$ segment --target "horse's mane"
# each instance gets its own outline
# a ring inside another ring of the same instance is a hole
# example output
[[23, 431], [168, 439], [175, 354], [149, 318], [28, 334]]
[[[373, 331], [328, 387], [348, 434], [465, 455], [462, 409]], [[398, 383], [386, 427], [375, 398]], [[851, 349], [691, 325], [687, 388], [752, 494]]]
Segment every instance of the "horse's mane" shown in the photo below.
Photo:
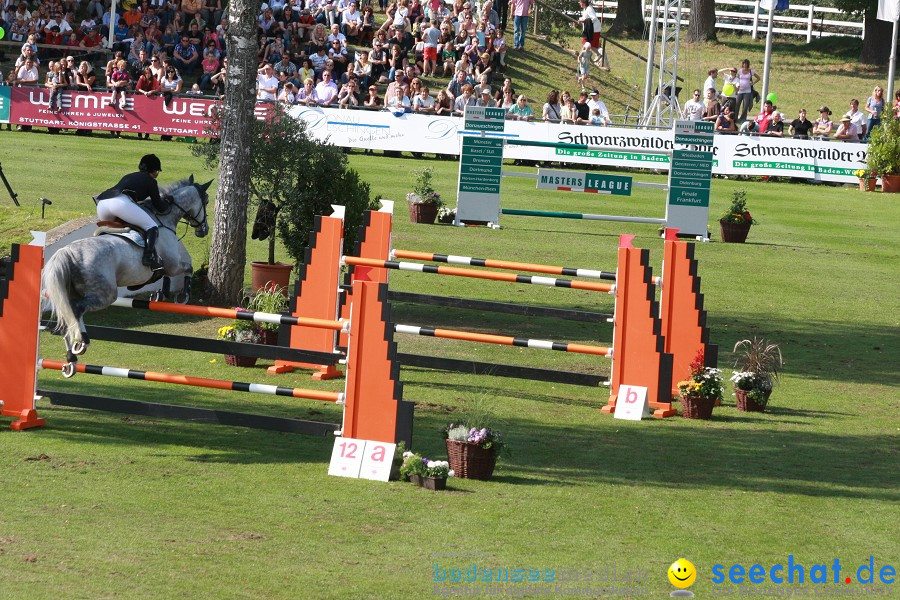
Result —
[[162, 196], [167, 194], [171, 194], [177, 190], [181, 188], [186, 186], [191, 185], [190, 177], [187, 177], [172, 183], [160, 187], [160, 195]]

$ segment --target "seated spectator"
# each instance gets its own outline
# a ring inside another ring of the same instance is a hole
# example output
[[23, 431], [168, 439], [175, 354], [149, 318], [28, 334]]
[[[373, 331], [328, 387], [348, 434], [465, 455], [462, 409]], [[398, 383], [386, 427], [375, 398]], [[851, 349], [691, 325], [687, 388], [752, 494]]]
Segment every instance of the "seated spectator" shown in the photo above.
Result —
[[303, 88], [299, 90], [296, 96], [296, 103], [303, 103], [309, 105], [313, 105], [317, 104], [317, 98], [314, 79], [310, 78], [305, 78]]
[[830, 117], [832, 113], [827, 106], [822, 106], [819, 110], [820, 118], [815, 123], [813, 130], [813, 135], [823, 137], [830, 137], [833, 130], [834, 124]]
[[210, 82], [213, 94], [220, 96], [224, 96], [226, 82], [228, 58], [227, 56], [222, 59], [222, 64], [216, 74], [211, 78]]
[[453, 108], [456, 115], [462, 116], [466, 106], [476, 106], [476, 99], [472, 96], [473, 88], [470, 84], [463, 85], [463, 87], [460, 95], [455, 98]]
[[502, 97], [498, 104], [499, 107], [507, 110], [516, 104], [516, 100], [514, 95], [511, 89], [507, 89], [509, 90], [502, 91]]
[[777, 110], [772, 113], [772, 118], [764, 134], [765, 136], [783, 137], [784, 133], [784, 115]]
[[371, 84], [368, 88], [368, 95], [364, 102], [364, 106], [368, 108], [381, 108], [383, 105], [383, 101], [378, 95], [377, 86]]
[[333, 76], [340, 81], [342, 75], [346, 72], [350, 64], [347, 48], [337, 40], [330, 41], [330, 47], [328, 52], [329, 58], [333, 63], [333, 67], [328, 70], [333, 70]]
[[175, 46], [172, 58], [173, 65], [181, 71], [185, 72], [189, 77], [200, 62], [200, 56], [195, 46], [191, 44], [186, 36], [182, 36], [180, 43]]
[[203, 74], [199, 82], [199, 86], [202, 91], [211, 87], [211, 81], [213, 76], [219, 71], [220, 61], [218, 57], [210, 53], [205, 56], [201, 64]]
[[256, 86], [257, 92], [257, 100], [273, 102], [276, 100], [276, 96], [278, 89], [278, 80], [271, 64], [266, 64], [258, 72], [257, 82]]
[[338, 95], [338, 104], [340, 108], [347, 108], [356, 107], [360, 105], [358, 82], [357, 78], [351, 77], [342, 87]]
[[363, 88], [367, 87], [371, 77], [372, 71], [372, 65], [369, 61], [369, 51], [363, 50], [359, 52], [357, 60], [353, 64], [352, 72], [355, 74], [359, 81], [360, 86]]
[[454, 43], [448, 40], [441, 47], [440, 56], [440, 60], [442, 64], [442, 76], [445, 77], [455, 69], [456, 55], [456, 51]]
[[317, 46], [314, 53], [309, 56], [315, 75], [314, 80], [320, 79], [322, 74], [326, 67], [326, 63], [328, 60], [327, 47], [323, 45], [324, 46]]
[[900, 118], [900, 89], [895, 94], [895, 100], [893, 106], [894, 112], [896, 118]]
[[435, 104], [435, 99], [430, 94], [429, 87], [422, 85], [420, 91], [413, 99], [412, 103], [414, 112], [425, 113], [430, 113], [434, 112]]
[[322, 74], [322, 80], [317, 84], [315, 89], [317, 98], [317, 103], [321, 106], [329, 106], [335, 103], [338, 93], [337, 86], [332, 79], [332, 73], [326, 69]]
[[340, 25], [337, 23], [335, 23], [331, 26], [330, 33], [327, 38], [327, 42], [330, 48], [332, 42], [336, 40], [339, 42], [342, 47], [346, 47], [347, 43], [347, 37], [341, 31]]
[[482, 88], [478, 98], [476, 101], [475, 106], [482, 107], [496, 107], [497, 103], [493, 100], [490, 88]]
[[286, 81], [283, 86], [277, 97], [277, 100], [282, 103], [288, 105], [292, 105], [296, 103], [296, 88], [291, 81]]
[[285, 53], [278, 62], [274, 64], [273, 68], [279, 80], [282, 84], [289, 81], [293, 83], [295, 87], [299, 87], [298, 69], [294, 63], [290, 61], [288, 55]]
[[457, 70], [455, 75], [448, 84], [446, 89], [450, 94], [452, 98], [457, 98], [462, 92], [463, 86], [472, 84], [464, 70]]
[[725, 103], [722, 108], [722, 112], [718, 117], [716, 121], [715, 128], [716, 132], [736, 132], [736, 126], [732, 107], [730, 103]]
[[145, 67], [137, 81], [135, 88], [135, 92], [149, 97], [160, 94], [160, 87], [159, 80], [154, 75], [150, 67]]
[[841, 123], [837, 130], [834, 137], [842, 140], [855, 142], [860, 140], [861, 132], [858, 125], [853, 120], [850, 114], [845, 114], [841, 119]]
[[126, 92], [130, 84], [130, 77], [128, 71], [128, 62], [121, 58], [117, 63], [110, 77], [112, 92], [109, 101], [109, 105], [124, 110], [127, 102]]
[[520, 120], [531, 121], [534, 117], [534, 111], [527, 103], [527, 98], [523, 95], [519, 95], [516, 104], [508, 109], [508, 115], [515, 120]]
[[408, 111], [410, 106], [410, 100], [402, 88], [399, 87], [395, 88], [394, 95], [386, 99], [386, 108], [397, 115]]
[[351, 1], [348, 9], [343, 12], [341, 18], [341, 29], [346, 41], [347, 38], [359, 41], [360, 30], [362, 23], [362, 16], [358, 9], [358, 3], [355, 1]]
[[436, 97], [434, 106], [435, 114], [445, 116], [450, 116], [453, 111], [453, 99], [446, 89], [441, 89]]
[[101, 46], [103, 44], [103, 40], [100, 36], [100, 33], [95, 29], [90, 29], [85, 37], [81, 41], [79, 45], [84, 48], [93, 48]]
[[813, 123], [808, 120], [806, 109], [801, 108], [799, 112], [798, 118], [791, 122], [790, 127], [790, 132], [792, 136], [798, 139], [809, 139], [809, 133], [814, 127]]
[[71, 48], [76, 48], [80, 46], [80, 42], [79, 41], [76, 33], [73, 32], [68, 35], [64, 45]]

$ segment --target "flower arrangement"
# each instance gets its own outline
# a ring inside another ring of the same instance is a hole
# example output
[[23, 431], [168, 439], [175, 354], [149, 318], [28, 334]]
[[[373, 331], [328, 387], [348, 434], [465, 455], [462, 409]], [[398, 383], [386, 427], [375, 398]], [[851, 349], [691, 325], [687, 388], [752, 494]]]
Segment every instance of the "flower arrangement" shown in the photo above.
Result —
[[721, 400], [723, 391], [721, 369], [705, 367], [704, 351], [701, 347], [690, 366], [691, 370], [691, 379], [678, 382], [677, 386], [682, 397], [717, 400]]
[[[735, 364], [735, 370], [730, 379], [734, 386], [739, 410], [764, 410], [767, 404], [775, 383], [780, 379], [783, 366], [783, 358], [779, 346], [762, 338], [755, 337], [737, 342], [733, 351], [737, 353]], [[752, 402], [749, 406], [745, 406], [748, 399]]]
[[[232, 341], [248, 343], [257, 343], [261, 340], [261, 336], [259, 327], [255, 322], [247, 320], [235, 319], [232, 325], [220, 327], [217, 332], [219, 340]], [[244, 310], [238, 307], [234, 310]]]
[[455, 221], [456, 213], [456, 208], [450, 208], [446, 206], [441, 206], [438, 211], [437, 218], [438, 222], [446, 224], [450, 224]]
[[852, 174], [860, 179], [877, 178], [879, 174], [875, 171], [868, 171], [864, 169], [857, 169], [852, 172]]
[[412, 193], [407, 196], [407, 200], [411, 202], [419, 202], [432, 205], [439, 208], [445, 205], [441, 199], [441, 195], [435, 191], [433, 184], [433, 169], [429, 167], [419, 170], [414, 170], [415, 182]]
[[454, 471], [450, 468], [448, 461], [433, 461], [417, 453], [407, 451], [402, 454], [403, 462], [400, 468], [400, 475], [406, 477], [411, 477], [415, 476], [422, 477], [440, 479], [451, 477], [455, 475]]
[[487, 450], [493, 450], [499, 453], [506, 445], [499, 431], [488, 427], [477, 428], [466, 425], [456, 425], [451, 423], [444, 430], [444, 438], [453, 441], [459, 441], [475, 444]]
[[720, 223], [729, 223], [741, 225], [750, 225], [758, 223], [751, 215], [746, 206], [746, 190], [734, 190], [731, 205], [719, 218]]

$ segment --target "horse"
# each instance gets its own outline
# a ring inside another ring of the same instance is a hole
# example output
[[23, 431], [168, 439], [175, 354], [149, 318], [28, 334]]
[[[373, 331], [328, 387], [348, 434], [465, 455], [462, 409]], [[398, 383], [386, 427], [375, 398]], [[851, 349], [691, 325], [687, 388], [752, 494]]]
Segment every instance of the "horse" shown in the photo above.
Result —
[[[89, 340], [84, 329], [83, 316], [86, 312], [106, 309], [117, 299], [119, 286], [142, 286], [154, 276], [152, 269], [142, 264], [143, 249], [134, 243], [118, 235], [98, 235], [93, 237], [75, 241], [56, 252], [46, 263], [42, 276], [43, 296], [49, 301], [52, 318], [57, 320], [56, 332], [62, 332], [66, 347], [68, 365], [62, 370], [65, 377], [74, 375], [77, 357], [86, 351]], [[159, 224], [160, 232], [155, 249], [164, 263], [164, 275], [168, 278], [184, 276], [183, 303], [189, 298], [191, 275], [193, 271], [191, 257], [176, 233], [177, 224], [183, 220], [194, 230], [196, 236], [203, 237], [208, 234], [207, 211], [208, 198], [207, 191], [212, 182], [196, 184], [192, 176], [161, 188], [160, 195], [171, 197], [171, 205], [167, 212], [157, 214], [149, 203], [139, 205]]]

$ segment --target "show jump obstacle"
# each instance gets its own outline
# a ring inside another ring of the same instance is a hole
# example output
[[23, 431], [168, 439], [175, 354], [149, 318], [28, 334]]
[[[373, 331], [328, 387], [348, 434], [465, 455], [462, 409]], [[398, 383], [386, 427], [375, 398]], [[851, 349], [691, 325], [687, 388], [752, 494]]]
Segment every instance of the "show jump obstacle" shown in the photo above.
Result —
[[[287, 326], [345, 333], [350, 341], [346, 354], [347, 376], [344, 391], [340, 393], [197, 377], [83, 364], [74, 365], [75, 372], [189, 386], [302, 398], [339, 403], [345, 408], [341, 427], [329, 424], [117, 399], [41, 390], [40, 394], [50, 397], [52, 403], [111, 411], [302, 433], [335, 433], [346, 437], [390, 443], [411, 443], [413, 404], [403, 401], [392, 325], [389, 320], [386, 285], [361, 281], [352, 289], [355, 301], [348, 319], [322, 319], [186, 305], [119, 299], [114, 305], [154, 311], [280, 323]], [[2, 415], [14, 417], [12, 428], [18, 430], [45, 425], [35, 411], [37, 368], [63, 370], [69, 363], [39, 358], [38, 339], [40, 320], [40, 277], [43, 261], [43, 247], [12, 245], [12, 258], [0, 283], [0, 353], [5, 357], [0, 366]], [[175, 347], [208, 352], [215, 343], [210, 340], [206, 348], [176, 341]], [[322, 354], [303, 351], [295, 356], [314, 360]], [[122, 336], [115, 341], [135, 343]], [[169, 342], [181, 336], [165, 336]]]
[[[655, 300], [655, 279], [651, 276], [648, 251], [632, 248], [630, 236], [624, 236], [620, 242], [617, 271], [613, 272], [424, 253], [391, 249], [391, 205], [367, 214], [355, 253], [360, 256], [344, 256], [342, 262], [348, 267], [340, 315], [345, 316], [354, 304], [353, 291], [359, 282], [386, 283], [389, 270], [400, 270], [501, 281], [583, 289], [615, 295], [613, 347], [584, 345], [400, 324], [393, 326], [398, 333], [598, 355], [612, 359], [609, 409], [613, 408], [620, 384], [647, 386], [651, 406], [659, 417], [675, 414], [670, 404], [677, 377], [685, 378], [689, 370], [672, 373], [673, 351], [679, 352], [679, 365], [685, 358], [688, 364], [702, 344], [708, 344], [702, 296], [691, 251], [684, 249], [667, 254], [672, 277], [685, 278], [680, 286], [663, 287], [663, 311]], [[305, 269], [298, 280], [291, 305], [292, 315], [323, 318], [332, 313], [338, 294], [322, 281], [336, 281], [341, 261], [335, 262], [342, 245], [341, 221], [332, 217], [318, 217], [315, 224], [314, 239], [307, 252]], [[613, 284], [473, 270], [386, 260], [392, 256], [406, 258], [615, 280]], [[343, 334], [319, 338], [310, 348], [325, 354], [344, 347]], [[661, 315], [670, 315], [666, 321], [673, 334], [684, 335], [682, 343], [671, 342], [671, 350], [667, 350]], [[309, 349], [311, 340], [300, 333], [301, 328], [293, 326], [290, 333], [292, 348], [301, 341]], [[666, 241], [667, 247], [686, 246], [670, 231]], [[448, 359], [433, 358], [428, 367], [446, 368]], [[676, 304], [667, 289], [684, 296]], [[706, 353], [714, 362], [716, 353], [711, 347]], [[403, 364], [407, 355], [399, 355]], [[321, 365], [320, 373], [330, 365]]]

